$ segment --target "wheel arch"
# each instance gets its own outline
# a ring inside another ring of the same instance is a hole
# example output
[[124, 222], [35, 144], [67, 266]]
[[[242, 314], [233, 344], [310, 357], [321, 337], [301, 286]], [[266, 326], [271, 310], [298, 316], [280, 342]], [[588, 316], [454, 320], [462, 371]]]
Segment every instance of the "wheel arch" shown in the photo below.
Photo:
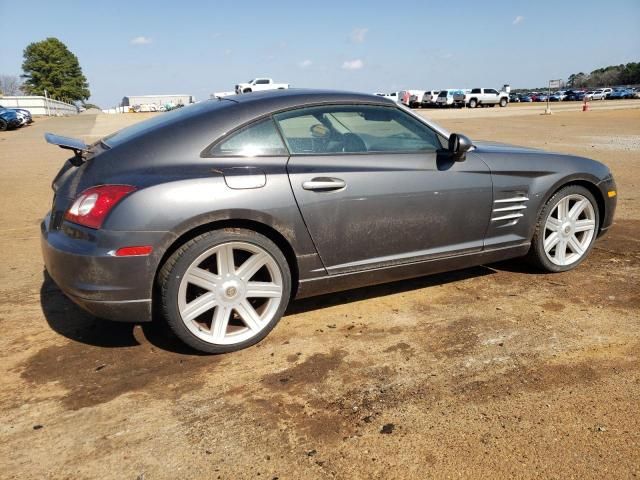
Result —
[[576, 178], [572, 179], [568, 179], [555, 185], [555, 187], [549, 190], [549, 192], [542, 202], [540, 203], [540, 207], [536, 218], [539, 218], [543, 208], [547, 203], [557, 192], [566, 187], [574, 185], [586, 188], [594, 197], [596, 201], [598, 210], [598, 234], [600, 234], [605, 216], [606, 206], [604, 196], [596, 184], [589, 180], [582, 178]]
[[165, 250], [160, 260], [157, 265], [153, 279], [153, 284], [152, 288], [154, 303], [157, 297], [157, 292], [158, 276], [162, 267], [170, 256], [183, 245], [190, 240], [204, 233], [215, 230], [238, 228], [254, 231], [263, 235], [275, 243], [284, 255], [290, 270], [291, 276], [291, 298], [295, 298], [297, 292], [299, 275], [298, 263], [295, 252], [291, 244], [284, 235], [272, 226], [266, 223], [251, 219], [221, 219], [209, 221], [191, 227], [182, 232], [176, 237], [172, 241]]

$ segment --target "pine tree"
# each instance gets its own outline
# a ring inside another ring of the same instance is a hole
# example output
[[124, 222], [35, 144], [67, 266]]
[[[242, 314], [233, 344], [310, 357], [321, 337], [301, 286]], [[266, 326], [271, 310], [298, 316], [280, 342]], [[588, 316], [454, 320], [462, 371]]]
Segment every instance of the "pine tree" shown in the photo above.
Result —
[[42, 41], [29, 44], [24, 51], [24, 61], [22, 67], [24, 73], [22, 77], [26, 79], [22, 89], [32, 95], [43, 95], [45, 90], [53, 97], [75, 101], [87, 100], [90, 95], [89, 86], [80, 66], [77, 58], [58, 38], [48, 38]]

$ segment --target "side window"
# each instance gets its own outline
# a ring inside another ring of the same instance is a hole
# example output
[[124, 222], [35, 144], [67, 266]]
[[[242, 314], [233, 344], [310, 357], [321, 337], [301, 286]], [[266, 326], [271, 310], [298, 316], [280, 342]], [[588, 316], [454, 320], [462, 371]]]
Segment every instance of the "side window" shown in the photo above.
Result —
[[256, 84], [269, 84], [269, 80], [265, 79], [260, 79], [256, 81]]
[[479, 94], [481, 93], [481, 89], [479, 88], [475, 88], [471, 90], [471, 93], [474, 94]]
[[236, 132], [232, 133], [230, 137], [216, 143], [208, 152], [208, 156], [244, 156], [248, 157], [263, 156], [287, 156], [288, 152], [283, 144], [280, 136], [277, 131], [272, 119], [271, 118], [249, 125]]
[[442, 147], [438, 135], [428, 127], [398, 108], [377, 106], [350, 106], [329, 106], [305, 108], [273, 115], [282, 132], [290, 152], [294, 154], [321, 154], [383, 152], [405, 152], [434, 151]]
[[485, 89], [485, 92], [489, 94], [497, 94], [498, 92], [494, 89]]

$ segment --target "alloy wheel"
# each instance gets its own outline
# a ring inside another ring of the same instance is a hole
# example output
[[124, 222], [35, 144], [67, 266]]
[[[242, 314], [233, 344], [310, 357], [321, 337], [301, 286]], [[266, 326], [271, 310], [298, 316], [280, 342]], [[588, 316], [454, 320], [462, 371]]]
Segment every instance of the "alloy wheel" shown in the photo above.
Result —
[[178, 292], [178, 307], [182, 321], [189, 330], [200, 339], [208, 343], [223, 345], [230, 345], [243, 342], [257, 335], [266, 327], [276, 314], [283, 298], [283, 278], [276, 260], [263, 248], [247, 242], [229, 242], [215, 246], [198, 256], [189, 266], [181, 280]]
[[544, 240], [544, 251], [549, 261], [558, 266], [568, 266], [580, 260], [586, 253], [595, 235], [596, 229], [596, 216], [593, 204], [585, 197], [579, 194], [572, 194], [564, 197], [552, 208], [545, 223]]

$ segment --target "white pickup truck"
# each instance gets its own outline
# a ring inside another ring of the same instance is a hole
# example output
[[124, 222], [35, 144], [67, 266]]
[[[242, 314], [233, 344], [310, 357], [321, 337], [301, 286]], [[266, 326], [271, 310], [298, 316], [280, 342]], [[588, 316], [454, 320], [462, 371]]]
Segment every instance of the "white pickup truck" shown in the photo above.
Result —
[[487, 105], [491, 106], [500, 105], [500, 107], [506, 107], [509, 101], [509, 96], [507, 92], [498, 92], [497, 90], [489, 88], [474, 88], [465, 94], [465, 103], [470, 108], [474, 108], [478, 106], [483, 106]]
[[278, 84], [273, 82], [272, 78], [257, 78], [245, 83], [240, 83], [235, 86], [235, 93], [237, 94], [254, 92], [254, 91], [277, 90], [289, 89], [289, 84], [283, 84], [285, 83]]

